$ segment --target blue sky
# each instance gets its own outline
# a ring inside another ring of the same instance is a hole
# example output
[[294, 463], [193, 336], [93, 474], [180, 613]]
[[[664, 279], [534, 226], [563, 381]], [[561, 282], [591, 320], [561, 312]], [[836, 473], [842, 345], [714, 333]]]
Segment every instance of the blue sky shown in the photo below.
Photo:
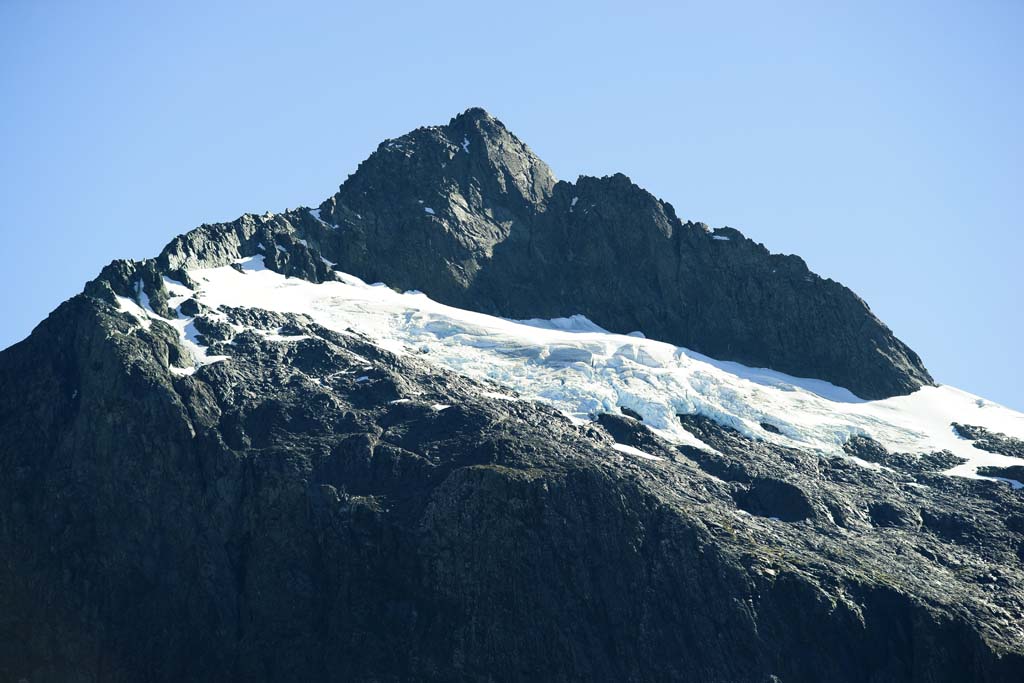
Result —
[[200, 223], [321, 202], [381, 140], [421, 125], [442, 123], [468, 106], [482, 106], [498, 116], [565, 179], [620, 171], [675, 206], [681, 217], [739, 228], [774, 251], [801, 254], [815, 271], [849, 285], [921, 356], [937, 379], [1024, 410], [1022, 228], [1024, 212], [1024, 138], [1020, 124], [1024, 99], [1024, 5], [1018, 2], [836, 3], [419, 3], [277, 2], [78, 3], [7, 0], [0, 4], [0, 89], [0, 196], [3, 266], [0, 270], [0, 348], [15, 342], [113, 258], [154, 256], [171, 237]]

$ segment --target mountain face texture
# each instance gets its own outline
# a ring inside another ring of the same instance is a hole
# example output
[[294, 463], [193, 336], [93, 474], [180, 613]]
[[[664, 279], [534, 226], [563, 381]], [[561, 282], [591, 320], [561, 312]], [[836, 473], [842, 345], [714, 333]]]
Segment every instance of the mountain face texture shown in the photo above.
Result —
[[[223, 282], [238, 282], [239, 297], [270, 280], [286, 300], [309, 288], [400, 297], [350, 278], [421, 291], [483, 327], [504, 318], [555, 318], [581, 313], [612, 333], [633, 331], [725, 361], [831, 382], [854, 393], [835, 410], [902, 409], [941, 394], [919, 360], [848, 288], [810, 273], [799, 257], [773, 255], [736, 231], [680, 221], [673, 210], [620, 175], [558, 183], [544, 163], [490, 115], [473, 108], [448, 123], [384, 142], [322, 206], [202, 226], [172, 241], [154, 260], [114, 262], [0, 358], [0, 681], [444, 681], [567, 680], [756, 682], [831, 681], [1024, 681], [1024, 466], [1024, 434], [1003, 434], [987, 416], [1012, 412], [971, 397], [935, 438], [950, 448], [893, 449], [891, 431], [845, 430], [833, 449], [809, 446], [793, 409], [771, 411], [771, 400], [832, 406], [793, 383], [765, 384], [750, 372], [730, 385], [758, 410], [752, 421], [708, 408], [670, 416], [689, 441], [669, 438], [646, 403], [572, 419], [548, 397], [529, 397], [439, 356], [439, 345], [400, 349], [358, 326], [328, 325], [318, 314], [283, 311], [277, 302], [214, 304]], [[593, 376], [579, 349], [502, 346], [493, 334], [471, 349], [540, 370]], [[614, 367], [631, 377], [664, 370], [649, 339], [593, 333], [630, 357]], [[679, 350], [670, 362], [697, 366], [695, 387], [724, 405], [728, 394], [703, 361]], [[427, 328], [454, 348], [469, 345], [469, 330], [431, 320]], [[393, 315], [396, 326], [420, 314], [411, 309]], [[976, 458], [980, 469], [950, 474]]]
[[856, 295], [838, 283], [813, 275], [800, 257], [775, 255], [731, 228], [710, 232], [704, 224], [682, 223], [671, 207], [621, 176], [579, 179], [578, 183], [556, 182], [549, 168], [498, 121], [477, 108], [453, 119], [447, 127], [423, 128], [380, 146], [321, 208], [321, 219], [339, 228], [320, 247], [345, 272], [405, 289], [417, 288], [441, 303], [513, 318], [550, 318], [582, 313], [602, 327], [619, 332], [642, 330], [645, 334], [719, 358], [825, 380], [848, 388], [863, 398], [882, 398], [912, 391], [933, 381], [916, 353], [899, 341]]

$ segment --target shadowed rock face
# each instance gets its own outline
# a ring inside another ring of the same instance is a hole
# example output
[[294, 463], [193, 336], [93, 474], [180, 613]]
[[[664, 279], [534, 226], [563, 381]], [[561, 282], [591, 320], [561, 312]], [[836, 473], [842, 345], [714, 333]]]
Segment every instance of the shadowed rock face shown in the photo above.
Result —
[[620, 175], [556, 183], [550, 169], [495, 118], [474, 108], [441, 127], [423, 128], [384, 144], [320, 207], [322, 219], [338, 227], [333, 238], [326, 238], [325, 254], [346, 272], [406, 289], [416, 288], [447, 304], [515, 318], [566, 316], [581, 313], [614, 332], [638, 331], [715, 357], [833, 382], [867, 399], [908, 393], [932, 381], [918, 356], [873, 315], [865, 303], [844, 286], [811, 273], [800, 257], [775, 255], [730, 227], [710, 232], [706, 225], [681, 221], [672, 208]]

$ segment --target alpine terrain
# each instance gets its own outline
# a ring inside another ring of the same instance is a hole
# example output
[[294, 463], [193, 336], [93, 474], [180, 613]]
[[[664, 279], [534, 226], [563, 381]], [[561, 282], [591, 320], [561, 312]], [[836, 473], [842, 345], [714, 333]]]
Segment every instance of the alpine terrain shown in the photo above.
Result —
[[243, 217], [178, 235], [152, 260], [116, 260], [0, 359], [0, 681], [446, 681], [559, 680], [765, 682], [1024, 681], [1024, 415], [933, 380], [921, 360], [847, 287], [812, 273], [798, 256], [773, 254], [738, 231], [691, 222], [622, 175], [563, 182], [497, 119], [473, 108], [448, 122], [386, 141], [320, 206]]

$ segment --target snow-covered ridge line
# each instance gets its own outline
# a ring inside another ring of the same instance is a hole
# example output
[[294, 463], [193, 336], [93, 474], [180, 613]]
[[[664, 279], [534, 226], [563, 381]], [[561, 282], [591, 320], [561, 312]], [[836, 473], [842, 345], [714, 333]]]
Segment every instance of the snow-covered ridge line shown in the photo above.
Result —
[[[946, 450], [969, 460], [949, 473], [976, 478], [977, 467], [1024, 464], [1022, 460], [978, 449], [954, 433], [951, 422], [977, 425], [1018, 438], [1024, 438], [1024, 415], [951, 387], [925, 387], [911, 395], [865, 402], [847, 390], [820, 380], [792, 377], [778, 372], [715, 360], [689, 350], [641, 336], [609, 333], [582, 316], [552, 320], [513, 321], [446, 306], [416, 292], [398, 293], [380, 284], [369, 285], [354, 276], [336, 273], [338, 280], [317, 284], [283, 276], [264, 267], [262, 255], [239, 260], [243, 273], [231, 267], [192, 270], [189, 277], [202, 284], [195, 299], [214, 309], [221, 305], [260, 308], [279, 312], [305, 314], [329, 329], [362, 333], [391, 352], [420, 354], [441, 366], [474, 378], [487, 378], [517, 393], [522, 398], [546, 402], [575, 419], [591, 419], [600, 412], [617, 412], [622, 405], [643, 415], [645, 424], [672, 442], [706, 447], [680, 425], [677, 414], [701, 413], [748, 436], [809, 451], [842, 454], [842, 445], [853, 435], [868, 435], [893, 452], [924, 453]], [[763, 428], [763, 423], [778, 429], [778, 434]]]

